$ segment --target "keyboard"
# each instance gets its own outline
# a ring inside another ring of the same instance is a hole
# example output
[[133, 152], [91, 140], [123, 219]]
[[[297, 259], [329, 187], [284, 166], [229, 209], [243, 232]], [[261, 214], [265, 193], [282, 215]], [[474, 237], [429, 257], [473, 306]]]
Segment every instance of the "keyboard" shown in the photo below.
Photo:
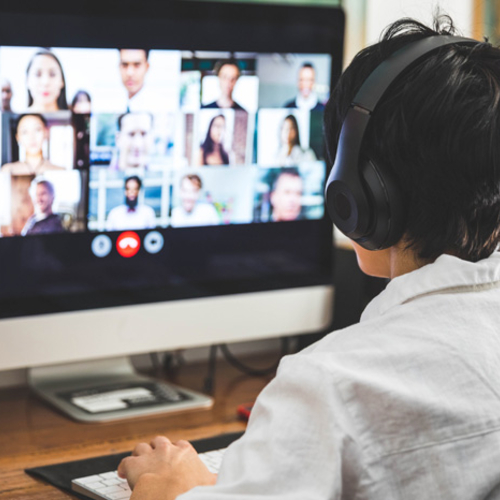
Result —
[[[128, 500], [132, 493], [126, 480], [119, 477], [116, 471], [108, 471], [100, 474], [77, 478], [72, 480], [72, 490], [95, 500]], [[212, 473], [218, 473], [226, 447], [221, 449], [214, 450], [198, 454], [202, 461]]]

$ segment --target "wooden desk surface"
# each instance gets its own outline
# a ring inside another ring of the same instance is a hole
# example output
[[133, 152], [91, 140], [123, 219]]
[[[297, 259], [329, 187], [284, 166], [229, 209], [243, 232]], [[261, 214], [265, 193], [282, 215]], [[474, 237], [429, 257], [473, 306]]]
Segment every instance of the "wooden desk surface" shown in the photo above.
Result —
[[[137, 442], [146, 441], [157, 435], [166, 435], [173, 440], [183, 439], [194, 440], [228, 432], [237, 432], [245, 429], [245, 423], [238, 418], [236, 411], [238, 405], [252, 401], [272, 377], [251, 377], [244, 375], [220, 359], [217, 364], [214, 407], [208, 410], [194, 410], [173, 414], [166, 414], [98, 424], [85, 424], [72, 421], [30, 393], [26, 387], [0, 390], [0, 500], [24, 499], [37, 500], [57, 500], [74, 498], [40, 480], [34, 479], [23, 472], [25, 468], [40, 466], [131, 450]], [[200, 392], [207, 372], [207, 364], [184, 365], [171, 381]]]

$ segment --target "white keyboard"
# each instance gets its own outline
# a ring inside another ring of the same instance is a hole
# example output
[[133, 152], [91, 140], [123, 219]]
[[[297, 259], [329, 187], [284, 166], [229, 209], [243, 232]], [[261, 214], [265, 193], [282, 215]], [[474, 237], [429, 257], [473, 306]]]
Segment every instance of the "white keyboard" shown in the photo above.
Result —
[[[119, 477], [116, 471], [111, 471], [100, 474], [83, 477], [72, 480], [72, 490], [95, 500], [128, 500], [132, 493], [126, 480]], [[200, 458], [207, 467], [213, 473], [218, 473], [226, 447], [222, 449], [215, 450], [199, 454]]]

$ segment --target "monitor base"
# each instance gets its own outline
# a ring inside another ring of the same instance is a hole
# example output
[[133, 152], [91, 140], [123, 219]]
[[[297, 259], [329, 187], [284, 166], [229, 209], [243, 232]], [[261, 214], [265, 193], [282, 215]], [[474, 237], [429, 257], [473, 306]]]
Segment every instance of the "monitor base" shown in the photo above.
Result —
[[83, 422], [103, 422], [154, 414], [198, 408], [210, 408], [213, 404], [212, 398], [202, 394], [137, 374], [127, 357], [117, 358], [54, 366], [31, 368], [28, 373], [28, 381], [31, 388], [35, 393], [73, 419]]

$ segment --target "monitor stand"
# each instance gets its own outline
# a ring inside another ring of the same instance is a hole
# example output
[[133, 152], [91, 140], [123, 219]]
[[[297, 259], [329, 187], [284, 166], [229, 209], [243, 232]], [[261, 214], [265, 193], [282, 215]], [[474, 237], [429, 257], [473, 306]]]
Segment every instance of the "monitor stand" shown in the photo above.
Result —
[[85, 422], [100, 422], [195, 408], [210, 408], [213, 404], [212, 398], [196, 392], [152, 379], [146, 376], [138, 375], [127, 357], [33, 368], [29, 369], [28, 382], [33, 391], [41, 397], [74, 419]]

